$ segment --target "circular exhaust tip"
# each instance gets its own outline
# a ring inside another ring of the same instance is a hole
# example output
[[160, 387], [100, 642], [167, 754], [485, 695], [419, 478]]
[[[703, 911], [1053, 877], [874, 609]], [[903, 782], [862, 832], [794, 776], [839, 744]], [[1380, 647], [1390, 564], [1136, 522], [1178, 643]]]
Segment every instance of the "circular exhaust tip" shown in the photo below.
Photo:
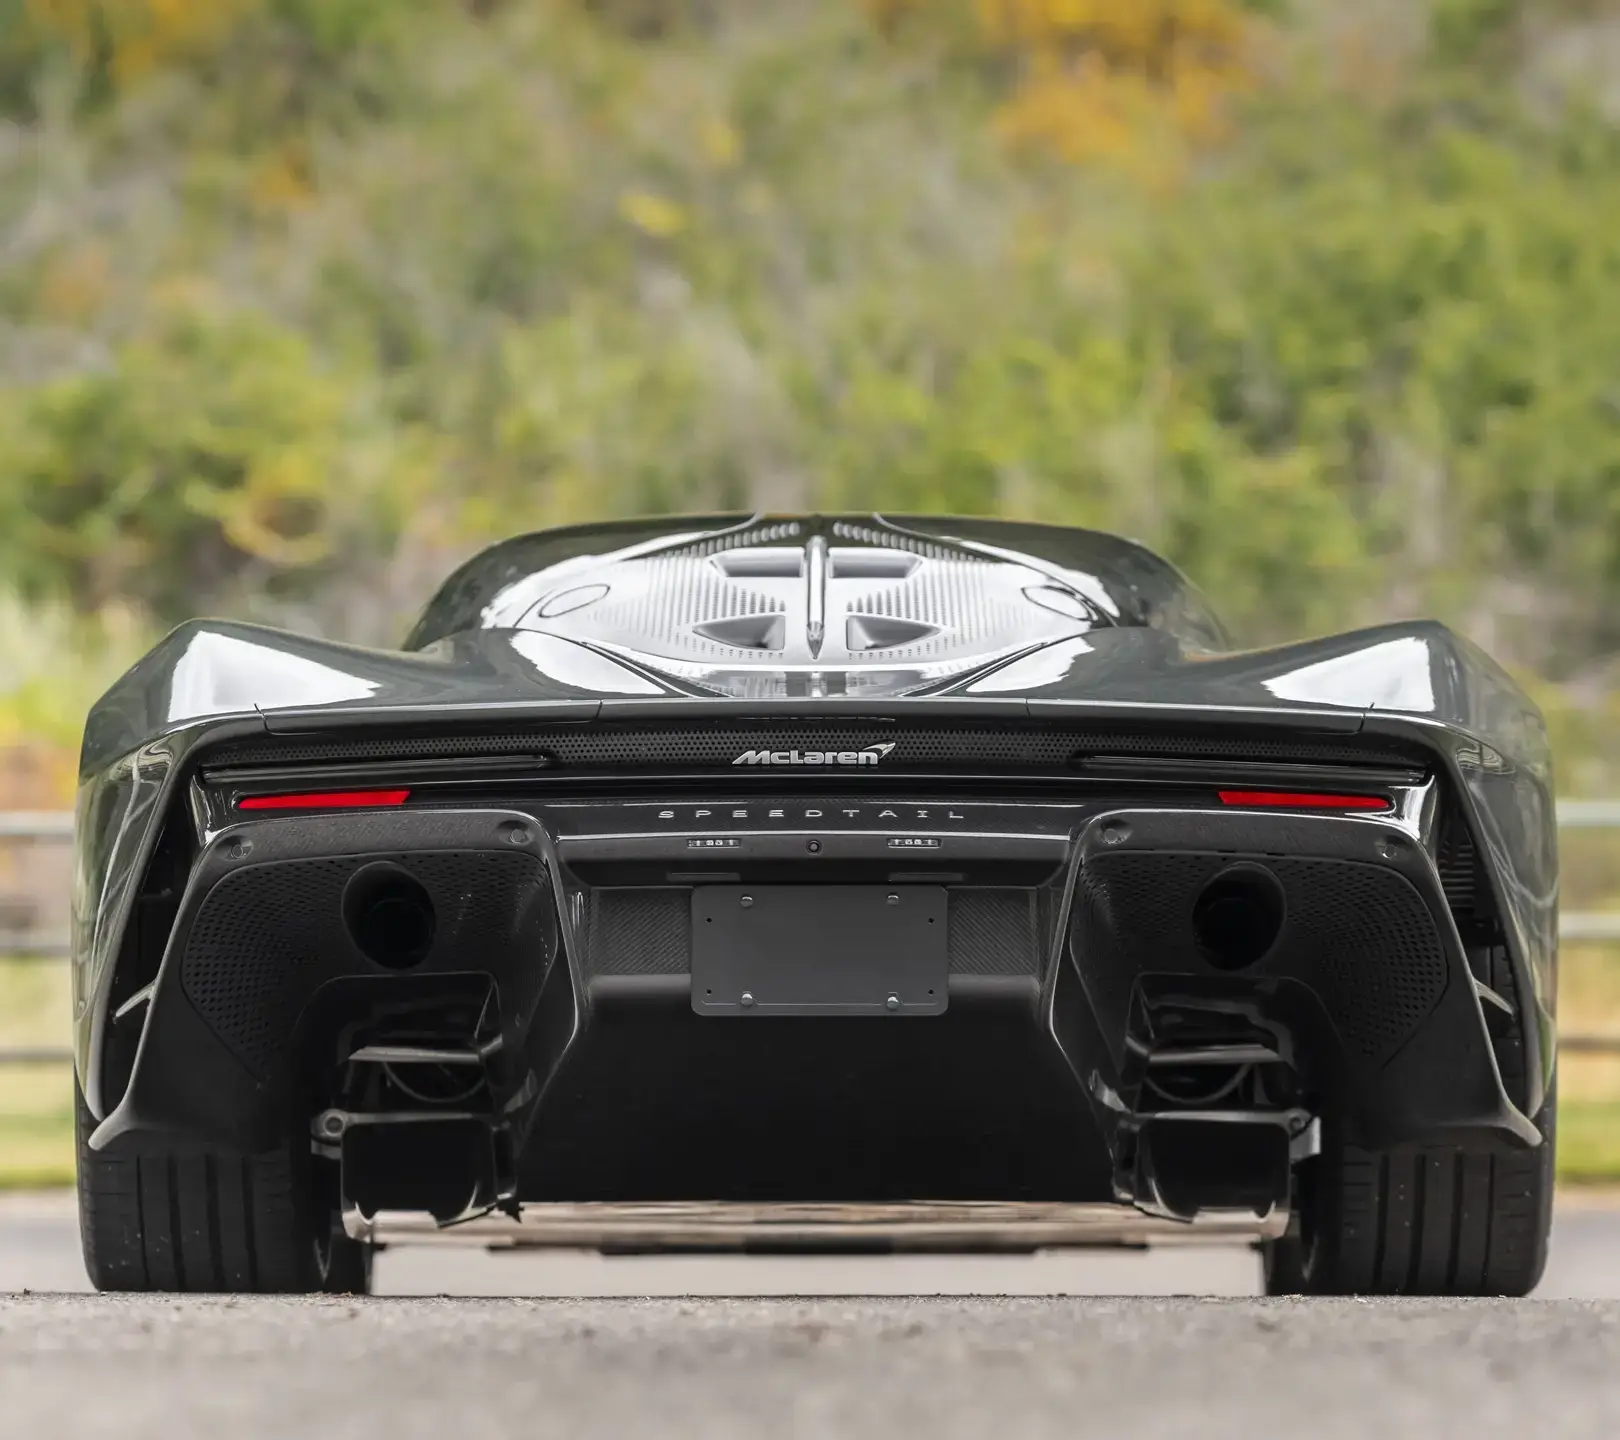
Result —
[[363, 866], [353, 874], [345, 887], [342, 904], [343, 921], [352, 940], [366, 957], [384, 968], [403, 970], [422, 962], [430, 951], [436, 928], [436, 912], [430, 896], [421, 883], [404, 868], [389, 862], [376, 862]]
[[1217, 969], [1232, 971], [1244, 969], [1262, 960], [1275, 945], [1286, 913], [1282, 887], [1271, 871], [1256, 865], [1241, 865], [1222, 871], [1203, 888], [1193, 906], [1192, 921], [1194, 936], [1204, 960]]

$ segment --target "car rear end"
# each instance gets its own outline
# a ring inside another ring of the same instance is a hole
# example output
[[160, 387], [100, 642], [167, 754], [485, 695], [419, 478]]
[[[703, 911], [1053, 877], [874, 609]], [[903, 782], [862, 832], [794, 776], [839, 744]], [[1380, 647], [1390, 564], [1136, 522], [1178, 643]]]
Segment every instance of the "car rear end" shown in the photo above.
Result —
[[[1061, 1206], [1126, 1206], [1172, 1228], [1226, 1227], [1284, 1246], [1300, 1242], [1300, 1182], [1331, 1152], [1528, 1154], [1539, 1142], [1535, 1009], [1507, 956], [1498, 908], [1459, 790], [1422, 738], [1323, 733], [1246, 716], [1039, 724], [1015, 707], [895, 706], [888, 713], [752, 717], [695, 703], [652, 717], [514, 726], [376, 725], [228, 740], [200, 748], [173, 796], [116, 968], [98, 1060], [104, 1117], [90, 1142], [100, 1157], [310, 1150], [295, 1172], [357, 1242], [406, 1217], [441, 1226], [495, 1211], [536, 1235], [571, 1206], [717, 1205], [727, 1243], [758, 1245], [783, 1232], [735, 1223], [738, 1206], [1005, 1205], [980, 1227], [922, 1228], [948, 1247], [1020, 1246], [1020, 1223]], [[796, 1243], [848, 1243], [847, 1224], [795, 1227]], [[1030, 1248], [1053, 1237], [1032, 1222]]]

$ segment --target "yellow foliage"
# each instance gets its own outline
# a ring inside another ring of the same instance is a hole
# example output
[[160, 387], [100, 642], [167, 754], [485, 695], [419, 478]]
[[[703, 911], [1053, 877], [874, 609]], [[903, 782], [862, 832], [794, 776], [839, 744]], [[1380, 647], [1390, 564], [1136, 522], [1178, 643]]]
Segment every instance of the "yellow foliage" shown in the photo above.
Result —
[[737, 165], [742, 157], [742, 140], [735, 127], [723, 119], [711, 118], [701, 127], [700, 138], [704, 155], [709, 164], [718, 169], [728, 169]]
[[646, 234], [656, 238], [669, 238], [681, 232], [685, 227], [687, 218], [684, 210], [677, 204], [653, 193], [644, 191], [632, 191], [624, 194], [619, 201], [619, 211], [624, 218]]
[[[1181, 148], [1213, 142], [1224, 136], [1230, 99], [1254, 87], [1258, 74], [1258, 24], [1237, 0], [970, 0], [980, 48], [1015, 59], [1019, 78], [997, 117], [997, 128], [1010, 143], [1042, 149], [1072, 162], [1113, 161], [1161, 175], [1176, 168]], [[958, 7], [947, 12], [936, 0], [862, 0], [875, 23], [888, 34], [905, 24], [956, 25]]]
[[913, 20], [925, 6], [926, 0], [860, 0], [860, 5], [880, 31], [887, 35], [893, 35], [903, 23]]
[[43, 312], [54, 320], [69, 323], [82, 322], [95, 314], [107, 297], [112, 287], [112, 277], [107, 250], [99, 244], [82, 242], [55, 256], [46, 265], [39, 281], [39, 303]]
[[309, 204], [315, 196], [308, 151], [303, 145], [295, 142], [281, 147], [264, 156], [253, 172], [250, 190], [251, 201], [262, 213], [300, 209]]
[[1255, 38], [1251, 19], [1230, 0], [979, 0], [979, 14], [990, 38], [1023, 58], [1022, 83], [999, 116], [999, 129], [1012, 142], [1039, 145], [1070, 161], [1118, 160], [1174, 165], [1174, 149], [1185, 143], [1204, 144], [1222, 137], [1230, 98], [1254, 85]]
[[324, 457], [297, 450], [286, 450], [270, 456], [256, 464], [241, 487], [226, 495], [201, 490], [193, 499], [198, 508], [216, 515], [229, 542], [241, 551], [281, 567], [293, 568], [317, 564], [330, 555], [333, 541], [323, 522], [326, 517], [325, 495], [331, 484]]
[[28, 17], [45, 32], [61, 37], [85, 64], [105, 63], [112, 78], [121, 84], [138, 78], [172, 60], [201, 53], [222, 41], [245, 14], [259, 6], [262, 0], [27, 0]]
[[72, 801], [77, 749], [88, 705], [152, 642], [146, 624], [132, 608], [118, 606], [81, 616], [67, 602], [24, 602], [9, 590], [0, 586], [0, 809], [48, 809]]
[[1129, 70], [1115, 70], [1098, 55], [1084, 55], [1070, 62], [1045, 50], [1031, 56], [1018, 93], [1004, 106], [998, 118], [998, 130], [1012, 142], [1041, 144], [1068, 160], [1081, 162], [1121, 155], [1133, 150], [1155, 117], [1159, 99], [1145, 77]]
[[1211, 57], [1241, 47], [1247, 34], [1248, 18], [1231, 0], [978, 0], [979, 16], [988, 36], [999, 43], [1026, 46], [1076, 46], [1101, 53], [1109, 59], [1156, 72], [1198, 50]]

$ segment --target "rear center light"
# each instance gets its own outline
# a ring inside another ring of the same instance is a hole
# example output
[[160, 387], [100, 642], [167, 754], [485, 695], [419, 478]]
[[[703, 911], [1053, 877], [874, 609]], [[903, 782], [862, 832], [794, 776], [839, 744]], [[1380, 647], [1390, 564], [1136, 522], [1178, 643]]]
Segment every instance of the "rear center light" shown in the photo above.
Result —
[[248, 796], [237, 800], [237, 809], [243, 811], [335, 809], [388, 807], [404, 805], [411, 791], [404, 789], [302, 793]]
[[1249, 808], [1275, 808], [1340, 811], [1381, 812], [1393, 809], [1393, 801], [1386, 796], [1254, 790], [1222, 790], [1218, 792], [1222, 805]]

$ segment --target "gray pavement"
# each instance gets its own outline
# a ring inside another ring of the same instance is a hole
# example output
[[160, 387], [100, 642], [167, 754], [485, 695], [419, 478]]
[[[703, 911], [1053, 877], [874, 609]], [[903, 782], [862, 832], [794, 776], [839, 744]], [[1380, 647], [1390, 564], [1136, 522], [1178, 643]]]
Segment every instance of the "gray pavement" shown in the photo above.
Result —
[[[301, 1300], [0, 1295], [0, 1436], [251, 1440], [307, 1432], [328, 1440], [493, 1435], [792, 1437], [1129, 1435], [1133, 1437], [1309, 1434], [1316, 1440], [1365, 1435], [1611, 1437], [1620, 1433], [1620, 1300], [1564, 1298], [1523, 1302], [1315, 1302], [1255, 1300], [1255, 1259], [1240, 1248], [1017, 1258], [615, 1259], [569, 1254], [492, 1255], [426, 1248], [391, 1252], [379, 1260], [381, 1298]], [[56, 1196], [0, 1199], [0, 1291], [83, 1289], [72, 1206]], [[1620, 1297], [1620, 1209], [1564, 1205], [1543, 1296]], [[527, 1298], [424, 1298], [442, 1292]]]
[[1316, 1440], [1386, 1437], [1614, 1437], [1620, 1406], [1620, 1306], [1612, 1302], [1309, 1302], [1151, 1298], [571, 1299], [193, 1300], [24, 1296], [0, 1306], [0, 1424], [7, 1435], [78, 1440], [257, 1440], [293, 1435], [332, 1440], [435, 1440], [465, 1436], [629, 1436], [867, 1440], [871, 1437], [1204, 1437], [1309, 1436]]

